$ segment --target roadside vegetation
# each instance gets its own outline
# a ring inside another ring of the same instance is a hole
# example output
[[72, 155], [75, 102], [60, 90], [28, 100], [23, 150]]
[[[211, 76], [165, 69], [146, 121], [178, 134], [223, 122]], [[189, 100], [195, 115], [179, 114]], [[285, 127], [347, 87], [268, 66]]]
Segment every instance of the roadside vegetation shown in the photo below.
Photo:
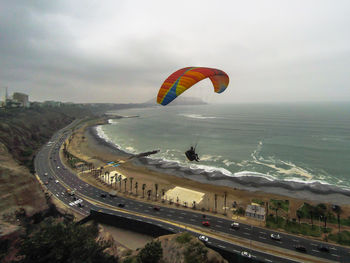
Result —
[[350, 218], [341, 218], [342, 210], [340, 206], [320, 203], [321, 204], [313, 205], [305, 202], [296, 212], [295, 216], [290, 215], [288, 205], [289, 204], [288, 200], [272, 200], [271, 198], [269, 205], [270, 212], [266, 218], [266, 227], [274, 229], [282, 229], [289, 233], [321, 238], [326, 241], [331, 240], [343, 245], [350, 245], [350, 232], [345, 230], [341, 232], [341, 226], [350, 226]]
[[32, 262], [73, 262], [78, 263], [99, 262], [103, 262], [107, 263], [118, 262], [118, 259], [104, 252], [104, 250], [110, 247], [111, 243], [101, 240], [97, 240], [98, 233], [98, 229], [97, 225], [93, 224], [86, 226], [79, 225], [72, 222], [58, 222], [50, 218], [46, 218], [43, 222], [31, 229], [27, 228], [26, 232], [23, 236], [19, 244], [20, 248], [17, 255], [23, 258], [19, 262], [27, 263]]

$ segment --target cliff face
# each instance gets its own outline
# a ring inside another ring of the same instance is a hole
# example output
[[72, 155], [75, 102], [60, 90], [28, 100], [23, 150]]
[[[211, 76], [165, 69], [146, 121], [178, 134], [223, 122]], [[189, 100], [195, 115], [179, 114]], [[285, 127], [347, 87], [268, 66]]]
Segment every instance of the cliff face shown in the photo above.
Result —
[[[8, 222], [15, 223], [15, 211], [24, 208], [26, 213], [30, 215], [47, 208], [45, 196], [40, 187], [38, 182], [32, 173], [34, 169], [33, 164], [33, 157], [40, 147], [47, 142], [56, 131], [66, 126], [76, 118], [91, 117], [97, 114], [103, 114], [106, 110], [123, 107], [121, 106], [104, 104], [94, 105], [70, 105], [57, 108], [12, 109], [0, 111], [0, 219]], [[0, 224], [0, 235], [4, 228]]]
[[15, 218], [15, 211], [24, 208], [27, 214], [30, 215], [47, 208], [45, 197], [36, 179], [29, 171], [33, 169], [32, 160], [34, 155], [41, 145], [45, 143], [55, 131], [63, 127], [72, 121], [73, 117], [69, 116], [62, 112], [56, 112], [51, 109], [16, 109], [0, 113], [0, 191], [1, 195], [0, 202], [0, 220], [4, 220], [11, 223]]

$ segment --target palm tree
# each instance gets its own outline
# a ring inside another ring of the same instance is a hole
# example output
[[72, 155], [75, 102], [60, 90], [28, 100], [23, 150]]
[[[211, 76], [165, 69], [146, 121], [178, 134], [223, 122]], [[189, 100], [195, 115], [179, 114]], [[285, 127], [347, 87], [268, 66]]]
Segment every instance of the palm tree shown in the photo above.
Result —
[[340, 232], [340, 215], [342, 212], [342, 210], [340, 206], [336, 205], [333, 206], [333, 211], [337, 214], [338, 228], [338, 232]]
[[214, 197], [214, 211], [216, 214], [217, 210], [217, 194], [215, 194]]
[[155, 200], [157, 200], [158, 184], [155, 184]]
[[142, 187], [143, 193], [142, 198], [144, 198], [144, 193], [146, 186], [146, 184], [143, 184]]
[[193, 201], [192, 207], [194, 208], [192, 209], [196, 209], [196, 201]]
[[110, 179], [111, 181], [110, 185], [113, 189], [113, 178], [114, 180], [115, 176], [110, 176]]
[[118, 176], [119, 184], [119, 188], [120, 192], [122, 191], [121, 187], [122, 188], [121, 186], [122, 180], [122, 175], [120, 174]]
[[130, 194], [132, 194], [132, 183], [134, 178], [132, 177], [129, 178], [130, 182]]
[[124, 178], [123, 180], [124, 182], [125, 188], [125, 192], [126, 194], [126, 190], [127, 178]]
[[148, 190], [147, 192], [148, 196], [148, 200], [150, 200], [150, 198], [152, 190]]
[[138, 182], [135, 182], [136, 197], [138, 194]]
[[296, 214], [298, 218], [299, 223], [300, 225], [300, 220], [304, 215], [303, 211], [298, 209], [296, 212]]
[[226, 204], [227, 192], [224, 192], [224, 215], [226, 215]]
[[165, 189], [161, 189], [162, 193], [162, 202], [164, 202]]
[[269, 207], [274, 210], [275, 210], [276, 216], [276, 222], [278, 222], [278, 211], [282, 206], [281, 202], [277, 201], [277, 203], [275, 202], [274, 201], [272, 207]]

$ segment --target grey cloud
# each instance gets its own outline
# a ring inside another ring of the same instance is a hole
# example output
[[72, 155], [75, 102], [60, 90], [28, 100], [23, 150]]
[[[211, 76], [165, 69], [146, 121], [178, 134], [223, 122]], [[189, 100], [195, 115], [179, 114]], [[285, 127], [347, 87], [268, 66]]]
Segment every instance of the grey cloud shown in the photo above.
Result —
[[[181, 16], [182, 20], [176, 20], [173, 13], [163, 14], [164, 10], [157, 10], [157, 2], [151, 0], [143, 12], [134, 1], [135, 11], [129, 2], [118, 1], [118, 5], [113, 6], [113, 2], [106, 2], [106, 6], [90, 1], [2, 1], [0, 7], [0, 86], [8, 86], [11, 91], [21, 91], [30, 94], [30, 98], [40, 100], [53, 99], [81, 102], [141, 102], [156, 96], [157, 90], [165, 78], [174, 70], [188, 65], [220, 67], [230, 75], [231, 83], [223, 102], [293, 100], [350, 100], [348, 69], [350, 65], [350, 39], [345, 25], [349, 24], [350, 20], [345, 14], [349, 7], [348, 3], [339, 1], [336, 7], [325, 1], [317, 1], [319, 10], [310, 4], [301, 9], [292, 1], [281, 11], [269, 7], [274, 6], [272, 1], [263, 9], [266, 14], [259, 18], [259, 12], [253, 8], [253, 14], [245, 13], [249, 8], [238, 3], [223, 2], [227, 7], [220, 16], [201, 17], [201, 13], [192, 15], [185, 11]], [[293, 11], [303, 10], [294, 22], [293, 15], [288, 15], [288, 8]], [[203, 10], [202, 15], [208, 15], [218, 10], [214, 7]], [[129, 14], [132, 19], [140, 17], [138, 21], [128, 20]], [[153, 23], [148, 24], [148, 19], [155, 19]], [[230, 8], [235, 10], [230, 17]], [[318, 10], [323, 16], [317, 15]]]

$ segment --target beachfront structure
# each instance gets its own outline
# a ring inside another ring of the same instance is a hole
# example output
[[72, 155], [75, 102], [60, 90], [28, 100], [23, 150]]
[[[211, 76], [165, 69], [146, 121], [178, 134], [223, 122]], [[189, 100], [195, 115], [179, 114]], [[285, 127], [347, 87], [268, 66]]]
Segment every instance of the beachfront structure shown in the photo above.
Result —
[[260, 206], [255, 204], [252, 204], [247, 206], [245, 214], [247, 218], [248, 217], [255, 219], [260, 220], [262, 221], [265, 220], [266, 213], [264, 208]]
[[16, 92], [14, 93], [13, 94], [13, 101], [17, 103], [20, 103], [20, 107], [23, 107], [28, 108], [30, 105], [29, 101], [29, 97], [28, 95], [23, 93]]

